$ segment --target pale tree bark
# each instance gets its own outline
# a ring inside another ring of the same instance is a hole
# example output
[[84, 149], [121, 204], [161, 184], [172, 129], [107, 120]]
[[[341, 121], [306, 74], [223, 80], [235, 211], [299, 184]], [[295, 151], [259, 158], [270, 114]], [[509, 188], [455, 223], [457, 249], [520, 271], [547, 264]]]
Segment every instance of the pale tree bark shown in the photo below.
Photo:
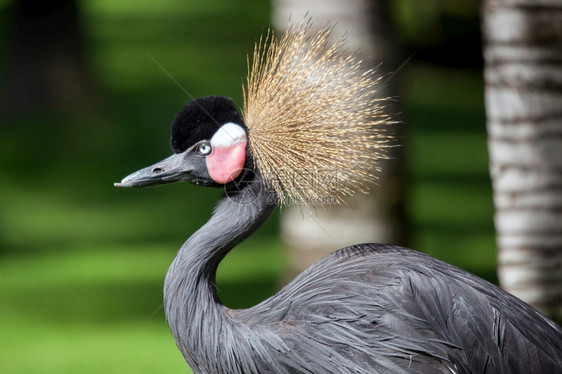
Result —
[[[357, 197], [356, 208], [328, 206], [318, 207], [311, 213], [308, 208], [293, 207], [283, 208], [281, 218], [283, 237], [289, 249], [290, 267], [290, 276], [297, 274], [325, 255], [344, 246], [365, 242], [380, 242], [406, 245], [408, 241], [408, 231], [404, 206], [405, 186], [405, 167], [402, 147], [395, 147], [391, 155], [392, 159], [385, 164], [380, 186], [375, 189], [372, 195]], [[367, 68], [377, 68], [381, 74], [389, 76], [401, 63], [388, 10], [388, 0], [275, 0], [273, 4], [273, 16], [275, 28], [283, 30], [289, 22], [297, 23], [309, 16], [312, 21], [313, 27], [320, 28], [331, 24], [334, 28], [332, 37], [337, 38], [346, 35], [349, 52], [358, 51]], [[387, 86], [381, 88], [381, 97], [395, 96], [397, 92], [392, 89], [394, 81], [385, 79]], [[401, 127], [397, 125], [391, 130], [401, 138]], [[389, 108], [393, 113], [401, 112], [396, 103]]]
[[489, 140], [490, 164], [496, 211], [495, 221], [498, 247], [498, 273], [501, 286], [559, 322], [562, 320], [562, 0], [486, 0], [483, 4], [483, 22], [487, 121]]

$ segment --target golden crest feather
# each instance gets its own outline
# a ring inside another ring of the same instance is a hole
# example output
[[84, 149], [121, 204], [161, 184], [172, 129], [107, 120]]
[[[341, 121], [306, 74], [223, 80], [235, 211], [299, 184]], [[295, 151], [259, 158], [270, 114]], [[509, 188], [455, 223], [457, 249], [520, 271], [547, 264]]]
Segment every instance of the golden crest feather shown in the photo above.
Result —
[[331, 45], [328, 40], [332, 29], [328, 27], [310, 35], [311, 22], [303, 22], [296, 27], [292, 27], [278, 38], [271, 30], [256, 43], [252, 63], [248, 62], [248, 75], [244, 95], [243, 115], [247, 127], [250, 151], [267, 187], [275, 189], [282, 204], [295, 203], [315, 204], [327, 202], [342, 203], [357, 192], [367, 192], [376, 181], [379, 173], [381, 160], [386, 158], [385, 148], [390, 146], [390, 137], [386, 134], [385, 125], [391, 120], [384, 112], [384, 99], [377, 96], [380, 79], [373, 70], [365, 70], [355, 54], [345, 54], [343, 37]]

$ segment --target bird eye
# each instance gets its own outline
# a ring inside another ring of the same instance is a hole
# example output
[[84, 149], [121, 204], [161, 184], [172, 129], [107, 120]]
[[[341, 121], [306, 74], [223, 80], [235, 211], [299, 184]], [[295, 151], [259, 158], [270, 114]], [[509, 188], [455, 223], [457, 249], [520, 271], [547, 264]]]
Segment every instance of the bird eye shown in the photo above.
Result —
[[203, 142], [199, 144], [196, 149], [197, 152], [203, 155], [208, 155], [211, 151], [212, 149], [209, 143], [205, 142]]

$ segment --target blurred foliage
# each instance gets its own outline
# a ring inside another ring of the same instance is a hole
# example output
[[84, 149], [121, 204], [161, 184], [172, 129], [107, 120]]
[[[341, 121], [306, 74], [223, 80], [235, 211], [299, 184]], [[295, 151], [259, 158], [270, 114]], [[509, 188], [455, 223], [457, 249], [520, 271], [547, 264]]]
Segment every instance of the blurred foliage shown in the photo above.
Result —
[[[92, 101], [82, 106], [60, 110], [38, 110], [0, 115], [0, 365], [1, 373], [141, 373], [186, 372], [185, 364], [171, 337], [161, 309], [162, 285], [166, 270], [182, 242], [207, 219], [220, 192], [183, 184], [143, 190], [117, 190], [111, 184], [134, 170], [168, 156], [168, 125], [188, 97], [153, 60], [159, 63], [194, 97], [215, 94], [230, 96], [241, 106], [241, 87], [245, 79], [247, 54], [269, 23], [270, 3], [258, 0], [245, 1], [164, 0], [160, 2], [95, 0], [80, 2], [86, 41], [86, 61], [93, 87]], [[439, 46], [443, 38], [474, 32], [476, 11], [469, 1], [435, 0], [419, 3], [413, 0], [399, 0], [395, 10], [401, 33], [418, 53], [393, 80], [402, 87], [407, 123], [410, 181], [409, 211], [412, 219], [414, 247], [493, 280], [495, 251], [492, 220], [493, 211], [488, 173], [481, 72], [475, 69], [454, 69], [436, 65], [437, 55], [430, 64], [423, 57], [424, 46]], [[276, 213], [263, 228], [229, 255], [219, 269], [218, 285], [221, 298], [231, 307], [247, 307], [275, 292], [282, 277], [284, 258], [277, 232], [278, 217]], [[10, 1], [0, 1], [0, 68], [5, 66], [10, 30]], [[440, 20], [446, 14], [467, 19], [466, 29], [447, 29]]]
[[394, 15], [400, 32], [406, 40], [425, 44], [436, 43], [440, 43], [445, 39], [449, 38], [453, 35], [467, 32], [467, 25], [477, 23], [478, 19], [475, 16], [479, 13], [480, 2], [472, 0], [427, 0], [423, 1], [411, 0], [396, 0], [391, 2]]

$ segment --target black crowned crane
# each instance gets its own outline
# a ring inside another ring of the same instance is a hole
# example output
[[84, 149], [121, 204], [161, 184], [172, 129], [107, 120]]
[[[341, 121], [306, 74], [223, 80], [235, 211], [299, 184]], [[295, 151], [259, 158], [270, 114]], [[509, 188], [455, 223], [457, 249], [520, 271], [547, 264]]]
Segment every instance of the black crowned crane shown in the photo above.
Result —
[[[380, 160], [385, 158], [385, 149], [393, 143], [384, 126], [390, 119], [383, 114], [384, 101], [376, 98], [377, 79], [373, 72], [364, 73], [355, 57], [341, 54], [342, 40], [332, 45], [327, 42], [328, 28], [308, 38], [309, 26], [304, 23], [278, 39], [272, 34], [257, 44], [245, 91], [243, 116], [229, 98], [215, 96], [196, 99], [184, 105], [171, 126], [172, 157], [125, 177], [118, 187], [139, 187], [182, 181], [224, 188], [225, 192], [209, 221], [184, 243], [168, 271], [164, 286], [165, 314], [176, 342], [188, 365], [197, 373], [537, 373], [562, 373], [562, 329], [531, 307], [498, 287], [462, 270], [411, 249], [379, 244], [360, 244], [341, 249], [308, 268], [274, 296], [249, 309], [234, 310], [222, 305], [216, 293], [215, 276], [219, 263], [230, 250], [260, 227], [279, 203], [316, 200], [329, 197], [345, 204], [346, 198], [358, 191], [364, 192], [376, 178]], [[320, 184], [313, 178], [326, 173], [336, 177], [337, 187]]]

